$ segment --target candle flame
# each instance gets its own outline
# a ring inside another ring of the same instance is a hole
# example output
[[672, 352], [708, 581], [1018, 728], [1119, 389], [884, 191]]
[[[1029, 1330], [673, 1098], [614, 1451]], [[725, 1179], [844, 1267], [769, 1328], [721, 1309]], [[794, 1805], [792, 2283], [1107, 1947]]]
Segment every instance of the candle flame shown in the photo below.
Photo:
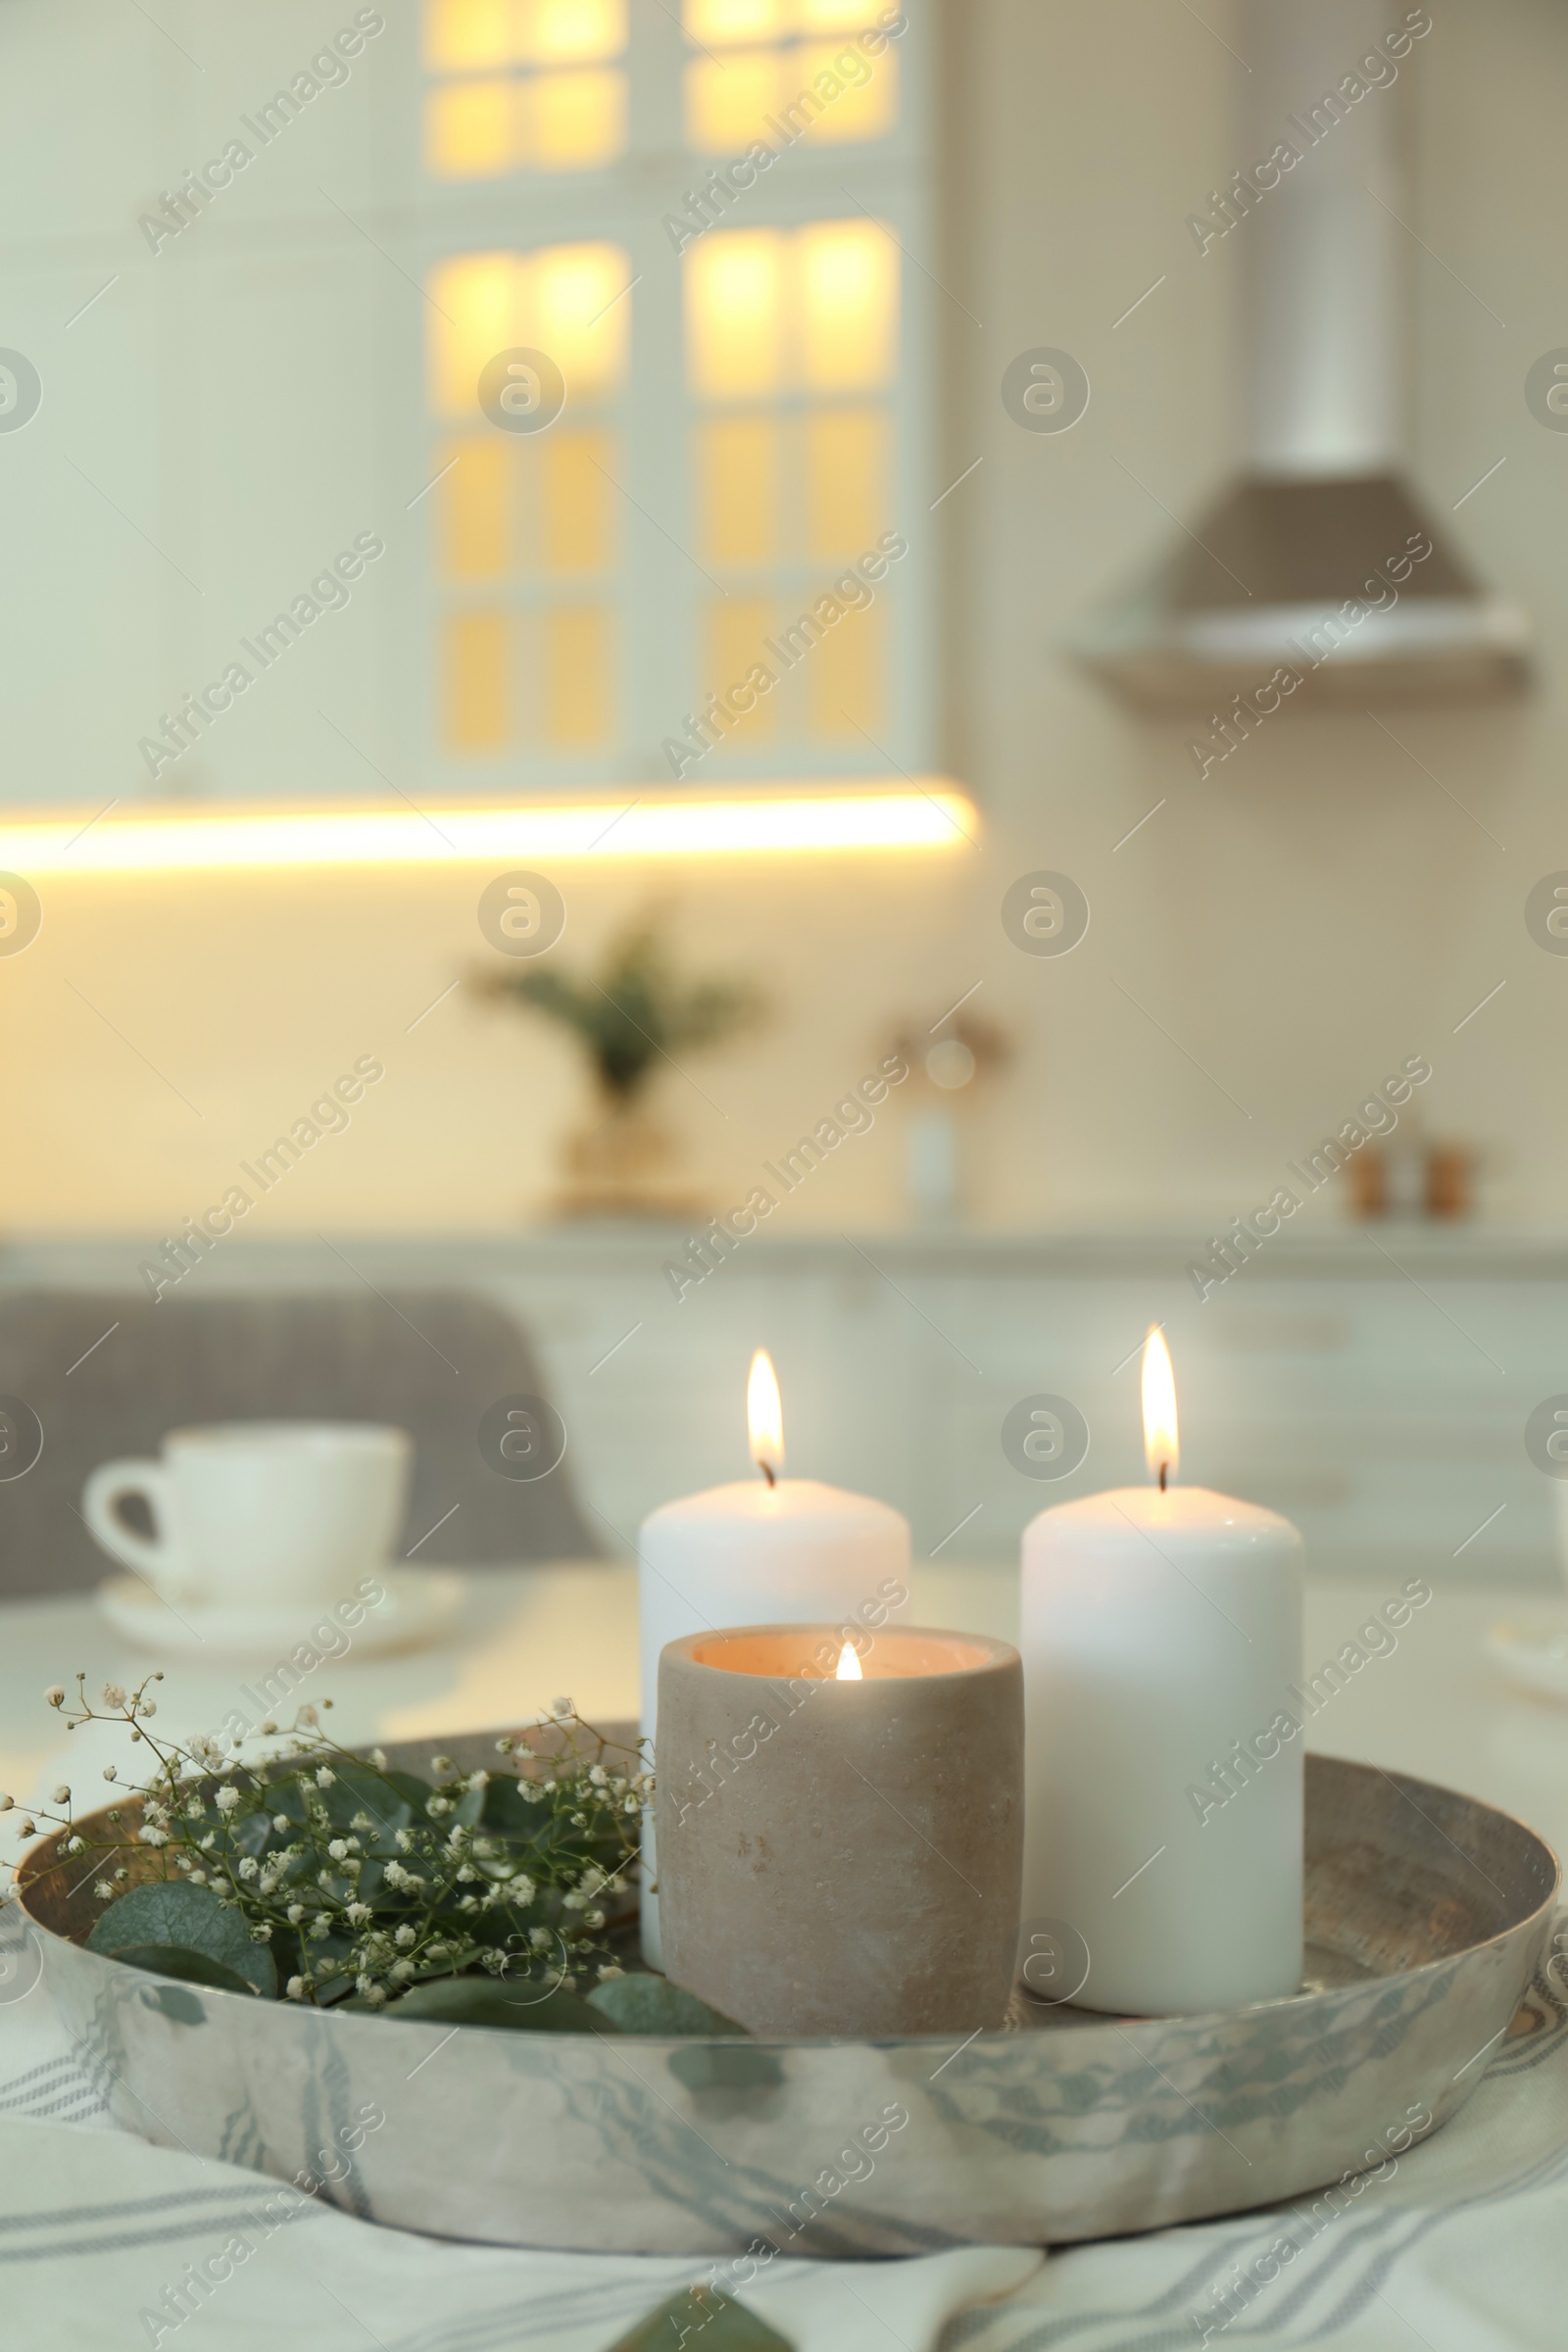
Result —
[[836, 1680], [843, 1681], [863, 1680], [861, 1664], [852, 1642], [846, 1641], [842, 1646], [836, 1669]]
[[1173, 1475], [1179, 1464], [1178, 1421], [1172, 1363], [1161, 1329], [1154, 1325], [1148, 1334], [1142, 1362], [1142, 1397], [1146, 1458], [1150, 1472], [1164, 1489], [1168, 1473]]
[[751, 1456], [772, 1484], [784, 1466], [781, 1396], [774, 1368], [765, 1349], [757, 1349], [752, 1360], [748, 1382], [747, 1402]]

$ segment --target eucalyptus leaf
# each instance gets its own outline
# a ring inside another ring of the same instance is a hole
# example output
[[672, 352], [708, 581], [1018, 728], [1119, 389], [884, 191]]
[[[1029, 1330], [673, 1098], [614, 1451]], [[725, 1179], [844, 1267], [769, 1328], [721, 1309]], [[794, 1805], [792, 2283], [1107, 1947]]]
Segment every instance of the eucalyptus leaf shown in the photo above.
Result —
[[550, 1986], [522, 1979], [507, 1983], [488, 1977], [446, 1978], [415, 1986], [381, 2012], [385, 2017], [456, 2025], [477, 2025], [508, 2030], [545, 2033], [614, 2034], [619, 2031], [612, 2020], [596, 2013], [584, 1999], [564, 1986]]
[[265, 1943], [255, 1942], [237, 1907], [221, 1905], [213, 1889], [170, 1880], [136, 1886], [110, 1904], [94, 1925], [86, 1940], [89, 1949], [113, 1958], [135, 1946], [193, 1950], [226, 1967], [264, 1996], [276, 1997], [276, 1967]]
[[783, 2336], [726, 2293], [697, 2283], [658, 2306], [611, 2347], [609, 2352], [670, 2352], [670, 2348], [690, 2344], [704, 2352], [794, 2352], [793, 2339]]
[[748, 2030], [662, 1976], [637, 1973], [600, 1983], [585, 1998], [622, 2033], [669, 2038], [692, 2036], [747, 2036]]
[[181, 1981], [255, 1997], [258, 1987], [232, 1969], [204, 1952], [190, 1947], [171, 1945], [135, 1944], [119, 1947], [111, 1956], [125, 1965]]

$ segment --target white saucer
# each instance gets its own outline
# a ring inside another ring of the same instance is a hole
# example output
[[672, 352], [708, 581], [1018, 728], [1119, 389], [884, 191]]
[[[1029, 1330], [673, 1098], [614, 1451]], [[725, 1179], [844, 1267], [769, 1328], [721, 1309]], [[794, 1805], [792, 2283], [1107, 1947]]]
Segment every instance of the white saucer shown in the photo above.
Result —
[[1483, 1645], [1486, 1657], [1511, 1681], [1537, 1694], [1568, 1702], [1568, 1612], [1560, 1606], [1550, 1611], [1531, 1612], [1498, 1622], [1490, 1629]]
[[[462, 1600], [466, 1581], [456, 1572], [389, 1566], [376, 1573], [385, 1597], [371, 1607], [348, 1596], [314, 1608], [305, 1602], [219, 1606], [166, 1601], [142, 1579], [129, 1575], [111, 1576], [98, 1590], [99, 1604], [116, 1631], [145, 1649], [164, 1655], [209, 1660], [229, 1659], [285, 1663], [300, 1644], [309, 1646], [320, 1662], [379, 1655], [427, 1641], [450, 1623]], [[345, 1612], [364, 1608], [358, 1626], [347, 1623]], [[322, 1642], [312, 1642], [312, 1628], [322, 1629]]]

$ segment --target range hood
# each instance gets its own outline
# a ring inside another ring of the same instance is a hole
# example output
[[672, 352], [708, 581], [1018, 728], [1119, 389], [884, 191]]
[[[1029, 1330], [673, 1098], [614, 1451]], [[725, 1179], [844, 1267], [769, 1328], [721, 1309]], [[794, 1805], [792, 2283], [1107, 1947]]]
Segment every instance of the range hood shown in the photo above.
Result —
[[1455, 701], [1517, 692], [1527, 681], [1531, 632], [1523, 609], [1481, 583], [1410, 486], [1402, 466], [1413, 240], [1401, 168], [1400, 115], [1425, 65], [1421, 8], [1396, 20], [1391, 55], [1388, 0], [1241, 0], [1238, 41], [1249, 72], [1237, 130], [1239, 171], [1193, 213], [1189, 267], [1221, 268], [1224, 249], [1240, 247], [1246, 452], [1241, 475], [1188, 529], [1166, 561], [1112, 602], [1070, 641], [1070, 649], [1112, 692], [1148, 712], [1204, 713], [1275, 682], [1275, 708], [1399, 699]]

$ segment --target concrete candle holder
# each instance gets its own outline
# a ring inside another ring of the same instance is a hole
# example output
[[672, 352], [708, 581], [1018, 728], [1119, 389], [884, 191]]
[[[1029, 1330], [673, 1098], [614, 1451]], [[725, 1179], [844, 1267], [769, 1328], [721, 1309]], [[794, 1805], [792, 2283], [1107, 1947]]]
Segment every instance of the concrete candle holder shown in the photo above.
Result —
[[844, 1628], [777, 1625], [695, 1634], [666, 1644], [660, 1659], [656, 1814], [664, 1963], [669, 1976], [759, 2034], [771, 2036], [953, 2034], [1001, 2026], [1008, 2002], [1016, 1949], [1022, 1862], [1023, 1702], [1020, 1656], [1011, 1646], [983, 1637], [894, 1627], [845, 1642]]

